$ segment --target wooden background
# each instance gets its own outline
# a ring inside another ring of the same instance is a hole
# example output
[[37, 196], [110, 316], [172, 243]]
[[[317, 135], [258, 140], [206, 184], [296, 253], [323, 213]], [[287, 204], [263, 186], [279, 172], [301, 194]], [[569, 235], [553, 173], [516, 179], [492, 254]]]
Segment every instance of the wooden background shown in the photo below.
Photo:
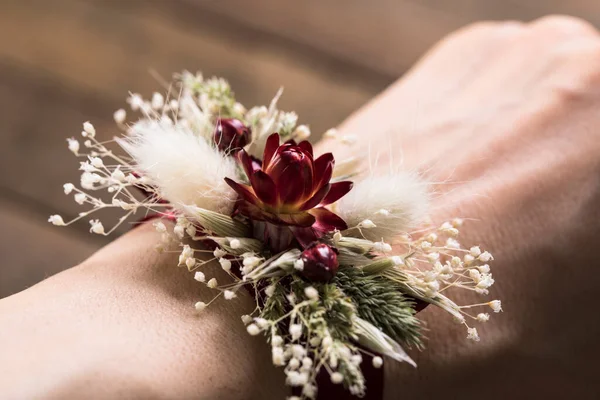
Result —
[[267, 0], [0, 0], [0, 249], [0, 298], [21, 290], [56, 272], [76, 264], [109, 240], [88, 234], [87, 221], [67, 229], [54, 228], [45, 221], [51, 213], [73, 216], [76, 204], [62, 192], [62, 183], [77, 180], [77, 161], [66, 149], [65, 137], [78, 136], [83, 121], [92, 120], [103, 139], [115, 134], [112, 112], [123, 106], [128, 91], [148, 94], [159, 86], [148, 70], [153, 69], [165, 78], [182, 69], [201, 70], [207, 75], [217, 74], [228, 78], [242, 102], [252, 104], [268, 102], [281, 84], [286, 88], [281, 107], [294, 110], [318, 132], [336, 124], [403, 73], [430, 46], [446, 34], [470, 22], [485, 19], [532, 19], [548, 13], [564, 13], [586, 17], [596, 24], [600, 23], [600, 0]]

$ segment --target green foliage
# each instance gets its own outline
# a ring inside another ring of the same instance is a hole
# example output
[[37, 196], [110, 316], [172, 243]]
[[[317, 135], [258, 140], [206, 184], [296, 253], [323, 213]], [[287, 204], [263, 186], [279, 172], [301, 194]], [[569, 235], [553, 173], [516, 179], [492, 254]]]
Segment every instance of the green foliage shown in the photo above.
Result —
[[358, 316], [376, 326], [393, 339], [408, 346], [415, 346], [419, 349], [422, 344], [420, 331], [421, 327], [420, 322], [415, 316], [414, 303], [402, 294], [398, 284], [380, 275], [366, 275], [358, 268], [348, 267], [338, 272], [334, 282], [355, 303]]

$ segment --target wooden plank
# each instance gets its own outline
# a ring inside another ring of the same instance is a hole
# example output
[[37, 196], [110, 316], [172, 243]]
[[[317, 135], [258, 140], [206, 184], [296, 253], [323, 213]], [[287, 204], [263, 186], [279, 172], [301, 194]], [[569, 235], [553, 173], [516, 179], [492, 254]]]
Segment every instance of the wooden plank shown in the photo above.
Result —
[[513, 0], [378, 0], [374, 1], [352, 0], [304, 0], [300, 3], [292, 0], [255, 0], [251, 2], [243, 0], [212, 1], [188, 0], [194, 4], [258, 29], [275, 34], [334, 55], [342, 59], [394, 78], [410, 66], [431, 46], [445, 35], [469, 23], [481, 20], [499, 20], [508, 19], [529, 20], [551, 13], [565, 13], [589, 19], [596, 24], [600, 23], [600, 3], [592, 0], [563, 1], [559, 0], [537, 0], [525, 2]]
[[3, 228], [0, 232], [0, 254], [2, 254], [2, 263], [0, 267], [0, 298], [8, 296], [24, 289], [66, 268], [72, 267], [82, 261], [94, 252], [101, 244], [97, 241], [89, 241], [76, 235], [73, 231], [50, 226], [40, 215], [24, 211], [22, 207], [2, 199], [0, 203], [0, 224]]

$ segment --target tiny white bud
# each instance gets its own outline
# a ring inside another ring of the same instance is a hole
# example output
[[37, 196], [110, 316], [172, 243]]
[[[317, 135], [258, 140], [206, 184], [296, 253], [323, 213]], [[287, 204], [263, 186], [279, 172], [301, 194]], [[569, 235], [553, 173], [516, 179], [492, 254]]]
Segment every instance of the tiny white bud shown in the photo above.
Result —
[[87, 139], [89, 140], [85, 140], [84, 142], [84, 146], [87, 148], [91, 148], [92, 147], [92, 143], [91, 140]]
[[64, 226], [65, 224], [63, 218], [59, 215], [51, 215], [48, 220], [48, 222], [49, 222], [56, 226]]
[[156, 221], [153, 225], [155, 228], [157, 232], [162, 233], [166, 232], [166, 227], [163, 222], [159, 221], [157, 223]]
[[304, 268], [304, 263], [302, 259], [299, 259], [294, 262], [294, 268], [299, 271], [302, 271]]
[[121, 124], [125, 121], [126, 117], [126, 111], [123, 109], [119, 109], [114, 112], [113, 117], [116, 123]]
[[375, 214], [379, 215], [388, 216], [390, 215], [390, 212], [386, 209], [382, 209], [378, 210]]
[[272, 297], [275, 291], [276, 287], [275, 285], [269, 285], [265, 290], [265, 295], [266, 293], [267, 297]]
[[204, 273], [200, 271], [197, 271], [194, 275], [194, 279], [199, 282], [205, 282], [205, 280], [206, 278]]
[[332, 344], [333, 342], [331, 337], [330, 336], [326, 336], [326, 337], [322, 339], [321, 344], [321, 345], [324, 349], [328, 349]]
[[288, 367], [293, 370], [294, 370], [298, 369], [300, 365], [300, 361], [298, 359], [294, 358], [292, 358], [288, 363]]
[[233, 107], [234, 114], [235, 113], [240, 114], [242, 115], [246, 113], [246, 109], [241, 103], [237, 102], [236, 102]]
[[156, 110], [161, 109], [164, 105], [164, 99], [163, 95], [157, 92], [154, 92], [151, 101], [151, 107]]
[[499, 300], [494, 300], [488, 303], [488, 304], [492, 309], [494, 312], [498, 313], [502, 311], [503, 311], [502, 308], [501, 301]]
[[291, 326], [290, 324], [289, 332], [292, 337], [292, 340], [296, 340], [300, 338], [302, 334], [302, 325], [298, 324], [292, 324]]
[[309, 286], [304, 289], [304, 292], [307, 298], [311, 300], [316, 300], [319, 298], [319, 294], [317, 288], [316, 290], [313, 286]]
[[474, 257], [478, 257], [481, 253], [480, 247], [476, 246], [472, 246], [469, 251], [472, 256]]
[[373, 367], [377, 368], [381, 368], [383, 364], [383, 360], [382, 357], [376, 356], [377, 357], [373, 357], [372, 362]]
[[359, 223], [359, 227], [362, 228], [368, 229], [375, 228], [376, 226], [370, 219], [366, 219]]
[[117, 181], [122, 182], [125, 180], [125, 175], [120, 169], [119, 167], [112, 172], [111, 177]]
[[260, 332], [260, 331], [259, 327], [255, 324], [252, 323], [247, 326], [247, 331], [250, 335], [255, 336], [259, 334]]
[[191, 258], [191, 257], [186, 259], [185, 263], [188, 269], [190, 269], [194, 267], [196, 263], [196, 262], [195, 258]]
[[88, 121], [86, 121], [83, 125], [83, 129], [88, 135], [88, 136], [93, 138], [94, 137], [96, 132], [94, 126]]
[[273, 337], [272, 335], [271, 342], [272, 346], [279, 346], [283, 344], [283, 339], [282, 337], [278, 335], [274, 335]]
[[285, 357], [284, 352], [282, 348], [278, 346], [274, 346], [272, 349], [272, 361], [275, 366], [284, 366], [285, 364]]
[[310, 369], [311, 368], [313, 364], [313, 360], [312, 359], [308, 357], [304, 357], [302, 360], [302, 367], [306, 369]]
[[331, 128], [329, 129], [322, 135], [326, 138], [335, 138], [337, 135], [337, 129], [335, 128]]
[[240, 248], [241, 244], [239, 240], [237, 239], [232, 239], [230, 242], [230, 246], [232, 249], [236, 249]]
[[77, 154], [80, 148], [80, 144], [79, 143], [76, 139], [70, 138], [67, 139], [68, 144], [68, 148], [72, 153]]
[[362, 363], [363, 359], [361, 355], [359, 354], [353, 354], [350, 359], [351, 363], [357, 366], [358, 366]]
[[75, 186], [71, 183], [67, 183], [63, 185], [64, 193], [67, 195], [71, 193], [75, 188]]
[[403, 261], [402, 257], [398, 256], [394, 256], [390, 257], [390, 259], [394, 264], [396, 266], [404, 265], [404, 261]]
[[242, 315], [241, 318], [243, 323], [247, 325], [253, 321], [253, 318], [249, 315]]
[[485, 251], [479, 255], [478, 259], [483, 262], [488, 262], [494, 259], [493, 258], [493, 257], [489, 252]]
[[99, 168], [104, 167], [104, 164], [101, 158], [97, 157], [91, 157], [90, 161], [92, 166], [96, 167], [94, 168]]
[[230, 271], [231, 270], [232, 264], [230, 260], [224, 258], [220, 258], [219, 261], [220, 264], [223, 270], [228, 271]]
[[210, 288], [216, 288], [218, 284], [216, 278], [212, 278], [208, 281], [207, 286]]
[[343, 382], [344, 378], [342, 374], [338, 372], [333, 372], [330, 377], [331, 378], [331, 382], [335, 384], [340, 384]]
[[301, 125], [297, 126], [293, 133], [293, 135], [296, 139], [300, 140], [304, 140], [308, 138], [309, 137], [311, 133], [309, 127], [305, 125]]
[[477, 316], [477, 320], [481, 322], [484, 322], [488, 321], [490, 317], [489, 314], [485, 313], [479, 313]]
[[97, 234], [105, 234], [104, 228], [102, 224], [99, 220], [90, 220], [89, 222], [91, 226], [90, 231], [91, 232]]
[[467, 333], [468, 331], [467, 339], [475, 341], [479, 341], [480, 339], [476, 328], [468, 328]]
[[456, 218], [452, 220], [452, 226], [455, 228], [457, 228], [463, 225], [463, 219], [459, 218]]
[[203, 311], [207, 306], [207, 304], [203, 302], [200, 301], [200, 302], [195, 303], [195, 309], [199, 312]]
[[220, 248], [216, 248], [213, 253], [213, 255], [217, 258], [221, 258], [228, 254], [228, 253]]
[[236, 297], [236, 293], [230, 290], [226, 290], [222, 293], [224, 293], [224, 297], [226, 300], [230, 300]]
[[176, 236], [181, 239], [183, 238], [184, 234], [184, 227], [180, 225], [176, 225], [173, 231]]

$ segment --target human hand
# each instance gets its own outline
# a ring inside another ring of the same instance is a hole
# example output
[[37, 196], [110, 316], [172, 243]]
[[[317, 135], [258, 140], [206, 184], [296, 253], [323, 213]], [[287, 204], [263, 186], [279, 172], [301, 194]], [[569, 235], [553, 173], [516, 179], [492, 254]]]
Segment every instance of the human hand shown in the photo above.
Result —
[[[593, 307], [600, 282], [594, 250], [600, 246], [600, 39], [596, 30], [583, 21], [566, 17], [547, 17], [530, 23], [480, 23], [464, 28], [441, 41], [406, 76], [340, 126], [340, 133], [359, 136], [357, 147], [335, 150], [339, 159], [343, 150], [350, 154], [370, 144], [373, 160], [379, 152], [379, 167], [387, 169], [390, 154], [410, 169], [419, 169], [436, 184], [433, 202], [434, 221], [459, 216], [476, 220], [467, 222], [461, 242], [484, 245], [496, 257], [491, 269], [497, 282], [489, 297], [502, 299], [506, 313], [494, 315], [486, 327], [478, 327], [483, 341], [476, 344], [465, 340], [465, 330], [431, 306], [420, 314], [429, 324], [427, 350], [414, 356], [419, 366], [416, 370], [389, 361], [386, 367], [387, 397], [428, 398], [443, 396], [466, 398], [559, 398], [570, 397], [589, 398], [600, 393], [593, 371], [600, 347], [596, 340], [600, 333], [600, 321]], [[477, 296], [464, 296], [465, 304], [480, 302]]]

